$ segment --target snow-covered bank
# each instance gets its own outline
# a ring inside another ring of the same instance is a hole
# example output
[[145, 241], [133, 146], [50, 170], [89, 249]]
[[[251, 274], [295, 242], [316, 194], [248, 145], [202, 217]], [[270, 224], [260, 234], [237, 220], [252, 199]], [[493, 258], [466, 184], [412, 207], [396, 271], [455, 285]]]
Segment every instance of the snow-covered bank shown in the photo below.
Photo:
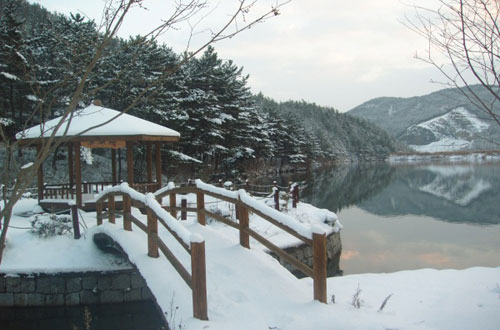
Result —
[[483, 152], [479, 151], [477, 152], [435, 152], [437, 153], [428, 152], [409, 154], [391, 154], [386, 161], [392, 164], [407, 163], [430, 162], [483, 162], [500, 161], [500, 151]]
[[[21, 229], [10, 228], [8, 246], [0, 271], [22, 269], [27, 272], [31, 266], [36, 271], [77, 267], [106, 267], [106, 256], [96, 249], [92, 242], [92, 234], [103, 232], [114, 238], [126, 251], [131, 261], [137, 265], [160, 305], [169, 318], [172, 308], [178, 308], [171, 327], [186, 329], [264, 329], [443, 329], [497, 329], [500, 324], [500, 268], [472, 268], [464, 270], [435, 270], [427, 269], [386, 274], [361, 274], [328, 279], [328, 297], [335, 297], [335, 303], [323, 304], [313, 301], [312, 279], [306, 278], [299, 281], [251, 241], [251, 251], [240, 246], [237, 232], [220, 224], [198, 225], [192, 217], [183, 222], [189, 231], [201, 235], [206, 241], [208, 308], [209, 321], [202, 321], [192, 318], [191, 291], [165, 258], [148, 258], [146, 236], [141, 231], [125, 232], [119, 219], [116, 225], [107, 223], [95, 228], [95, 214], [83, 214], [88, 228], [79, 242], [66, 235], [45, 239]], [[186, 268], [190, 269], [189, 257], [179, 245], [170, 244], [173, 240], [168, 232], [160, 226], [159, 233]], [[14, 212], [13, 226], [26, 227], [28, 220], [18, 215], [33, 209], [34, 201], [23, 200]], [[353, 306], [353, 298], [359, 286], [359, 309]], [[379, 311], [383, 301], [392, 293], [383, 310]], [[134, 215], [144, 221], [144, 216], [134, 209]], [[219, 202], [217, 209], [224, 210], [224, 202]], [[93, 266], [89, 261], [93, 260], [97, 263]], [[305, 212], [311, 217], [315, 213]]]

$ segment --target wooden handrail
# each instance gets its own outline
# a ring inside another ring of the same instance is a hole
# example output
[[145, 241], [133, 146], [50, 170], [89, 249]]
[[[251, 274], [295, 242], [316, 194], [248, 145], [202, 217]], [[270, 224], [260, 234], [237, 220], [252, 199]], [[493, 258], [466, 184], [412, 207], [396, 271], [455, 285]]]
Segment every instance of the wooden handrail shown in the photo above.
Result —
[[[97, 225], [102, 224], [103, 202], [108, 201], [109, 222], [114, 223], [115, 206], [114, 199], [115, 195], [121, 195], [127, 202], [127, 207], [124, 208], [124, 218], [123, 225], [125, 230], [133, 230], [128, 224], [133, 223], [148, 235], [148, 256], [155, 258], [160, 256], [158, 251], [161, 251], [187, 285], [191, 288], [192, 292], [193, 306], [193, 317], [203, 320], [208, 320], [206, 282], [205, 245], [204, 240], [198, 236], [192, 234], [186, 229], [180, 230], [175, 219], [171, 218], [169, 214], [164, 211], [155, 199], [144, 195], [136, 191], [127, 185], [123, 185], [108, 188], [99, 195], [96, 201], [97, 216]], [[191, 256], [191, 274], [187, 271], [179, 260], [178, 260], [158, 234], [158, 222], [164, 226]], [[146, 210], [147, 216], [147, 225], [143, 223], [131, 214], [129, 204], [129, 200], [132, 205], [138, 205]], [[186, 242], [186, 237], [182, 237], [188, 233], [190, 234], [189, 242]]]
[[[326, 233], [311, 233], [310, 237], [305, 236], [273, 217], [278, 211], [272, 209], [267, 213], [247, 202], [241, 198], [240, 192], [232, 191], [221, 191], [222, 188], [213, 187], [214, 189], [209, 190], [196, 186], [176, 187], [171, 184], [156, 192], [155, 196], [159, 200], [166, 196], [170, 196], [170, 206], [162, 206], [175, 215], [177, 211], [186, 212], [197, 212], [199, 221], [201, 218], [204, 224], [206, 215], [227, 225], [240, 231], [240, 245], [250, 249], [249, 236], [255, 239], [271, 251], [284, 259], [306, 275], [312, 277], [314, 282], [314, 298], [326, 304], [326, 261]], [[292, 256], [249, 227], [248, 211], [253, 213], [309, 245], [313, 247], [313, 268]], [[234, 204], [237, 210], [237, 216], [239, 219], [239, 223], [209, 211], [204, 206], [204, 195], [206, 195]], [[197, 195], [197, 207], [180, 207], [176, 205], [176, 194], [188, 194], [189, 192]], [[292, 203], [296, 205], [298, 201], [298, 187], [294, 186], [290, 188], [293, 194]]]

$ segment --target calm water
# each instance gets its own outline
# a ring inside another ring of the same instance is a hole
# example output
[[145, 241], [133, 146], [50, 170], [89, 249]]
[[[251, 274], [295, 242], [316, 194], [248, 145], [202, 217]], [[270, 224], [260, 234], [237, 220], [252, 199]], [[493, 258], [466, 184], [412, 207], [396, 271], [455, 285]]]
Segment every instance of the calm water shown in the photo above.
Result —
[[461, 269], [476, 266], [500, 266], [500, 164], [456, 164], [452, 165], [434, 164], [407, 166], [392, 166], [385, 164], [343, 167], [326, 170], [302, 177], [307, 186], [302, 192], [301, 199], [318, 207], [329, 209], [337, 213], [344, 228], [341, 234], [343, 245], [340, 267], [344, 274], [390, 272], [409, 269], [428, 268], [444, 269], [449, 268]]

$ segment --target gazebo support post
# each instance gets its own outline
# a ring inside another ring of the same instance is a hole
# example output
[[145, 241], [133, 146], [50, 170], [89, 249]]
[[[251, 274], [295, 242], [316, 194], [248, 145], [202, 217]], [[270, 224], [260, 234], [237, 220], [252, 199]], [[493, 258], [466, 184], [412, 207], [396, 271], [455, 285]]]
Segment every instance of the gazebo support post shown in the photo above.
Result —
[[69, 183], [69, 187], [70, 195], [73, 196], [74, 175], [74, 169], [73, 150], [73, 145], [72, 143], [68, 143], [67, 147], [68, 157], [68, 163]]
[[152, 183], [152, 146], [151, 142], [146, 142], [146, 153], [147, 159], [146, 157], [147, 167], [147, 181], [148, 183]]
[[134, 169], [133, 150], [133, 143], [129, 142], [128, 141], [126, 145], [127, 149], [126, 153], [127, 163], [127, 178], [128, 184], [132, 187], [133, 187], [134, 181]]
[[161, 149], [161, 144], [160, 142], [156, 142], [155, 147], [155, 159], [156, 165], [155, 163], [156, 171], [156, 175], [157, 189], [160, 189], [162, 185], [162, 175], [161, 177], [162, 172], [162, 168]]
[[[43, 190], [44, 181], [43, 166], [43, 162], [41, 162], [39, 167], [37, 171], [37, 177], [38, 197], [38, 202], [40, 202], [40, 200], [44, 199]], [[42, 145], [43, 144], [39, 143], [36, 145], [37, 151], [37, 155], [39, 158], [41, 151]]]
[[114, 187], [117, 183], [117, 170], [116, 153], [116, 149], [111, 149], [111, 155], [112, 173], [112, 184]]
[[75, 142], [74, 145], [75, 156], [74, 154], [75, 162], [75, 174], [76, 196], [76, 203], [79, 208], [83, 207], [82, 206], [82, 182], [81, 163], [80, 146], [80, 142]]

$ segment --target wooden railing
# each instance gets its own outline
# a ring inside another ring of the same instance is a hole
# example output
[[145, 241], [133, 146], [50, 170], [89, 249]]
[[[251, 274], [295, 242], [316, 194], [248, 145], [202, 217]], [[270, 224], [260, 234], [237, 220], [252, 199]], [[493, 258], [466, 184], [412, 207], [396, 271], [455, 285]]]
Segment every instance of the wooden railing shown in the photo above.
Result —
[[[43, 193], [44, 199], [71, 199], [75, 198], [76, 194], [76, 189], [75, 185], [72, 186], [68, 183], [62, 183], [60, 184], [48, 184], [44, 185], [43, 189]], [[82, 194], [94, 193], [98, 193], [104, 190], [105, 187], [113, 186], [113, 182], [97, 181], [95, 182], [82, 182]], [[154, 192], [160, 188], [158, 183], [154, 182], [155, 183], [136, 183], [131, 186], [139, 192], [143, 193]]]
[[[97, 225], [103, 224], [103, 203], [107, 201], [108, 216], [109, 222], [115, 223], [115, 196], [121, 195], [123, 199], [123, 226], [125, 230], [132, 231], [132, 222], [148, 235], [148, 256], [155, 258], [159, 257], [159, 251], [161, 251], [192, 291], [193, 305], [193, 317], [203, 320], [208, 320], [207, 305], [206, 278], [205, 249], [205, 243], [201, 236], [191, 233], [180, 223], [162, 208], [151, 193], [144, 195], [131, 188], [125, 183], [118, 186], [107, 188], [97, 197], [96, 205], [97, 207]], [[158, 233], [158, 222], [166, 228], [191, 257], [191, 275], [185, 268], [159, 236]], [[131, 206], [137, 207], [145, 210], [147, 217], [147, 223], [145, 224], [131, 214]]]
[[[169, 206], [163, 206], [175, 218], [178, 211], [185, 212], [196, 212], [198, 223], [205, 225], [207, 216], [239, 230], [240, 244], [246, 248], [250, 248], [249, 236], [253, 238], [270, 250], [286, 260], [306, 275], [313, 278], [314, 286], [314, 299], [326, 303], [327, 298], [326, 271], [327, 264], [326, 243], [326, 234], [323, 230], [303, 225], [295, 219], [284, 214], [249, 196], [244, 190], [232, 191], [206, 184], [197, 179], [194, 186], [176, 187], [171, 183], [155, 193], [155, 197], [160, 201], [165, 197], [169, 197]], [[312, 268], [283, 250], [249, 227], [249, 212], [253, 213], [309, 245], [313, 246], [313, 264]], [[237, 211], [238, 222], [233, 221], [218, 214], [211, 212], [205, 208], [205, 195], [234, 204]], [[178, 207], [176, 194], [188, 194], [190, 193], [196, 194], [196, 207], [189, 208], [186, 203]]]

